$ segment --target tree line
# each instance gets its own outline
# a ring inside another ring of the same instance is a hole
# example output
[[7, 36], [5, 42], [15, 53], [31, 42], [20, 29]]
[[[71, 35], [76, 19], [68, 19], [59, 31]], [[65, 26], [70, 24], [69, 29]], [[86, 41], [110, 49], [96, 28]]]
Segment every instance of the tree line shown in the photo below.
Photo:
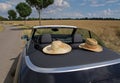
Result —
[[[86, 17], [84, 18], [41, 18], [41, 20], [120, 20], [120, 18], [104, 18], [100, 17], [102, 18], [96, 18], [98, 17], [92, 18]], [[39, 20], [39, 18], [35, 18], [33, 17], [31, 18], [32, 17], [25, 19], [28, 21], [35, 20]], [[4, 20], [3, 21], [5, 20], [8, 21], [10, 20], [7, 18], [3, 18], [5, 17], [0, 16], [0, 21]], [[17, 18], [13, 20], [18, 21], [22, 21], [25, 20], [20, 17], [17, 17]]]

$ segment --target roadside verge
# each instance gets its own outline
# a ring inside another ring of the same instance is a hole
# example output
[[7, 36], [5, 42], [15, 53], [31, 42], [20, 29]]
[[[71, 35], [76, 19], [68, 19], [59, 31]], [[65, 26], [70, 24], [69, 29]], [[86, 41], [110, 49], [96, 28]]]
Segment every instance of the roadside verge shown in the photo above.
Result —
[[0, 26], [0, 31], [1, 33], [4, 29], [4, 28], [1, 24]]

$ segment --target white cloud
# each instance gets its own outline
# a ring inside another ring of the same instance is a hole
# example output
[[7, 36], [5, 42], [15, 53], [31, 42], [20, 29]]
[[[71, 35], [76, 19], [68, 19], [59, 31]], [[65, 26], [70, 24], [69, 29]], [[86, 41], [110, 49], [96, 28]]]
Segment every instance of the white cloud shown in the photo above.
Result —
[[[60, 16], [60, 13], [65, 9], [70, 7], [70, 5], [67, 0], [54, 0], [54, 3], [48, 7], [42, 10], [41, 13], [41, 17], [47, 18], [56, 16]], [[35, 8], [34, 7], [33, 12], [31, 15], [33, 17], [37, 17], [37, 13], [36, 15], [37, 12]], [[63, 13], [64, 13], [64, 12], [63, 11]]]
[[111, 8], [107, 9], [103, 11], [101, 11], [103, 15], [103, 16], [108, 17], [113, 17], [120, 18], [120, 9], [116, 9], [112, 10], [110, 9]]
[[85, 16], [81, 13], [79, 12], [71, 12], [73, 13], [69, 12], [58, 12], [54, 13], [52, 15], [52, 13], [48, 15], [46, 14], [42, 15], [43, 18], [81, 18]]
[[109, 5], [107, 4], [113, 5], [113, 3], [120, 3], [120, 0], [83, 0], [83, 3], [79, 4], [82, 6], [88, 5], [92, 7], [99, 7]]
[[49, 13], [54, 14], [57, 12], [54, 10], [50, 10], [45, 12], [47, 14], [51, 14]]
[[110, 9], [105, 10], [103, 12], [104, 16], [108, 16], [112, 15], [113, 11]]
[[119, 9], [113, 10], [112, 10], [110, 8], [103, 10], [99, 11], [95, 11], [91, 13], [90, 11], [87, 15], [89, 17], [109, 17], [107, 18], [112, 17], [120, 18], [120, 14], [119, 16], [120, 12], [120, 10]]
[[54, 2], [54, 6], [59, 7], [70, 7], [70, 5], [67, 1], [63, 0], [55, 0]]
[[104, 3], [99, 1], [100, 0], [83, 0], [83, 2], [79, 5], [82, 6], [86, 6], [87, 5], [92, 7], [96, 7], [105, 6], [105, 1]]
[[99, 16], [95, 14], [97, 13], [88, 13], [87, 16], [90, 17], [96, 17]]
[[4, 12], [5, 11], [10, 10], [8, 9], [12, 8], [12, 5], [7, 3], [0, 3], [0, 11]]
[[81, 13], [79, 12], [73, 12], [71, 13], [67, 12], [69, 13], [65, 12], [67, 13], [62, 13], [61, 16], [65, 18], [80, 18], [85, 16]]
[[76, 13], [72, 14], [73, 16], [74, 18], [74, 16], [77, 17], [81, 17], [85, 16], [81, 13]]
[[5, 17], [9, 16], [8, 15], [7, 12], [9, 11], [7, 10], [14, 9], [15, 11], [15, 7], [18, 3], [22, 2], [25, 2], [25, 0], [19, 0], [21, 1], [17, 0], [3, 0], [3, 2], [0, 2], [0, 12], [1, 10], [0, 15], [1, 15]]
[[47, 8], [43, 10], [43, 13], [46, 14], [54, 14], [63, 10], [66, 8], [69, 8], [70, 6], [70, 4], [65, 0], [54, 0], [54, 3]]

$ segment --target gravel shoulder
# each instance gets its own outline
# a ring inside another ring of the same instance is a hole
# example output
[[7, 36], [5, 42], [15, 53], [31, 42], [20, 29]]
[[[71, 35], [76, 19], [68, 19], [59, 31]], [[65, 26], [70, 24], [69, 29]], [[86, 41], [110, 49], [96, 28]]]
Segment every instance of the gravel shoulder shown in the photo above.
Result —
[[[8, 75], [11, 68], [12, 65], [13, 67], [13, 61], [14, 63], [16, 56], [17, 58], [20, 52], [22, 47], [21, 48], [22, 44], [21, 37], [21, 32], [19, 31], [15, 31], [10, 29], [14, 28], [16, 27], [12, 27], [4, 25], [4, 31], [0, 32], [0, 83], [7, 83], [7, 82], [6, 80], [8, 79], [6, 79]], [[10, 79], [9, 81], [8, 83], [10, 83]]]

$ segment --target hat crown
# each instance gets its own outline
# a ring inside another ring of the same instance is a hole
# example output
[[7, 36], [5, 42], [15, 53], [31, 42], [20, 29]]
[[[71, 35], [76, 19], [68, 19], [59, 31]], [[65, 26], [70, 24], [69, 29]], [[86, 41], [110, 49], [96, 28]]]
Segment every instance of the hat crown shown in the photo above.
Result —
[[43, 48], [43, 52], [49, 54], [62, 54], [70, 52], [72, 50], [71, 46], [70, 46], [67, 44], [61, 41], [57, 40], [58, 41], [54, 41], [49, 45]]
[[53, 50], [57, 50], [58, 49], [62, 46], [62, 42], [60, 41], [53, 41], [51, 45], [51, 47]]
[[90, 45], [95, 45], [93, 46], [98, 45], [98, 43], [95, 39], [91, 38], [87, 38], [86, 43]]
[[96, 52], [100, 52], [104, 49], [98, 44], [97, 40], [96, 40], [92, 38], [87, 38], [85, 43], [80, 44], [79, 47], [84, 49]]

